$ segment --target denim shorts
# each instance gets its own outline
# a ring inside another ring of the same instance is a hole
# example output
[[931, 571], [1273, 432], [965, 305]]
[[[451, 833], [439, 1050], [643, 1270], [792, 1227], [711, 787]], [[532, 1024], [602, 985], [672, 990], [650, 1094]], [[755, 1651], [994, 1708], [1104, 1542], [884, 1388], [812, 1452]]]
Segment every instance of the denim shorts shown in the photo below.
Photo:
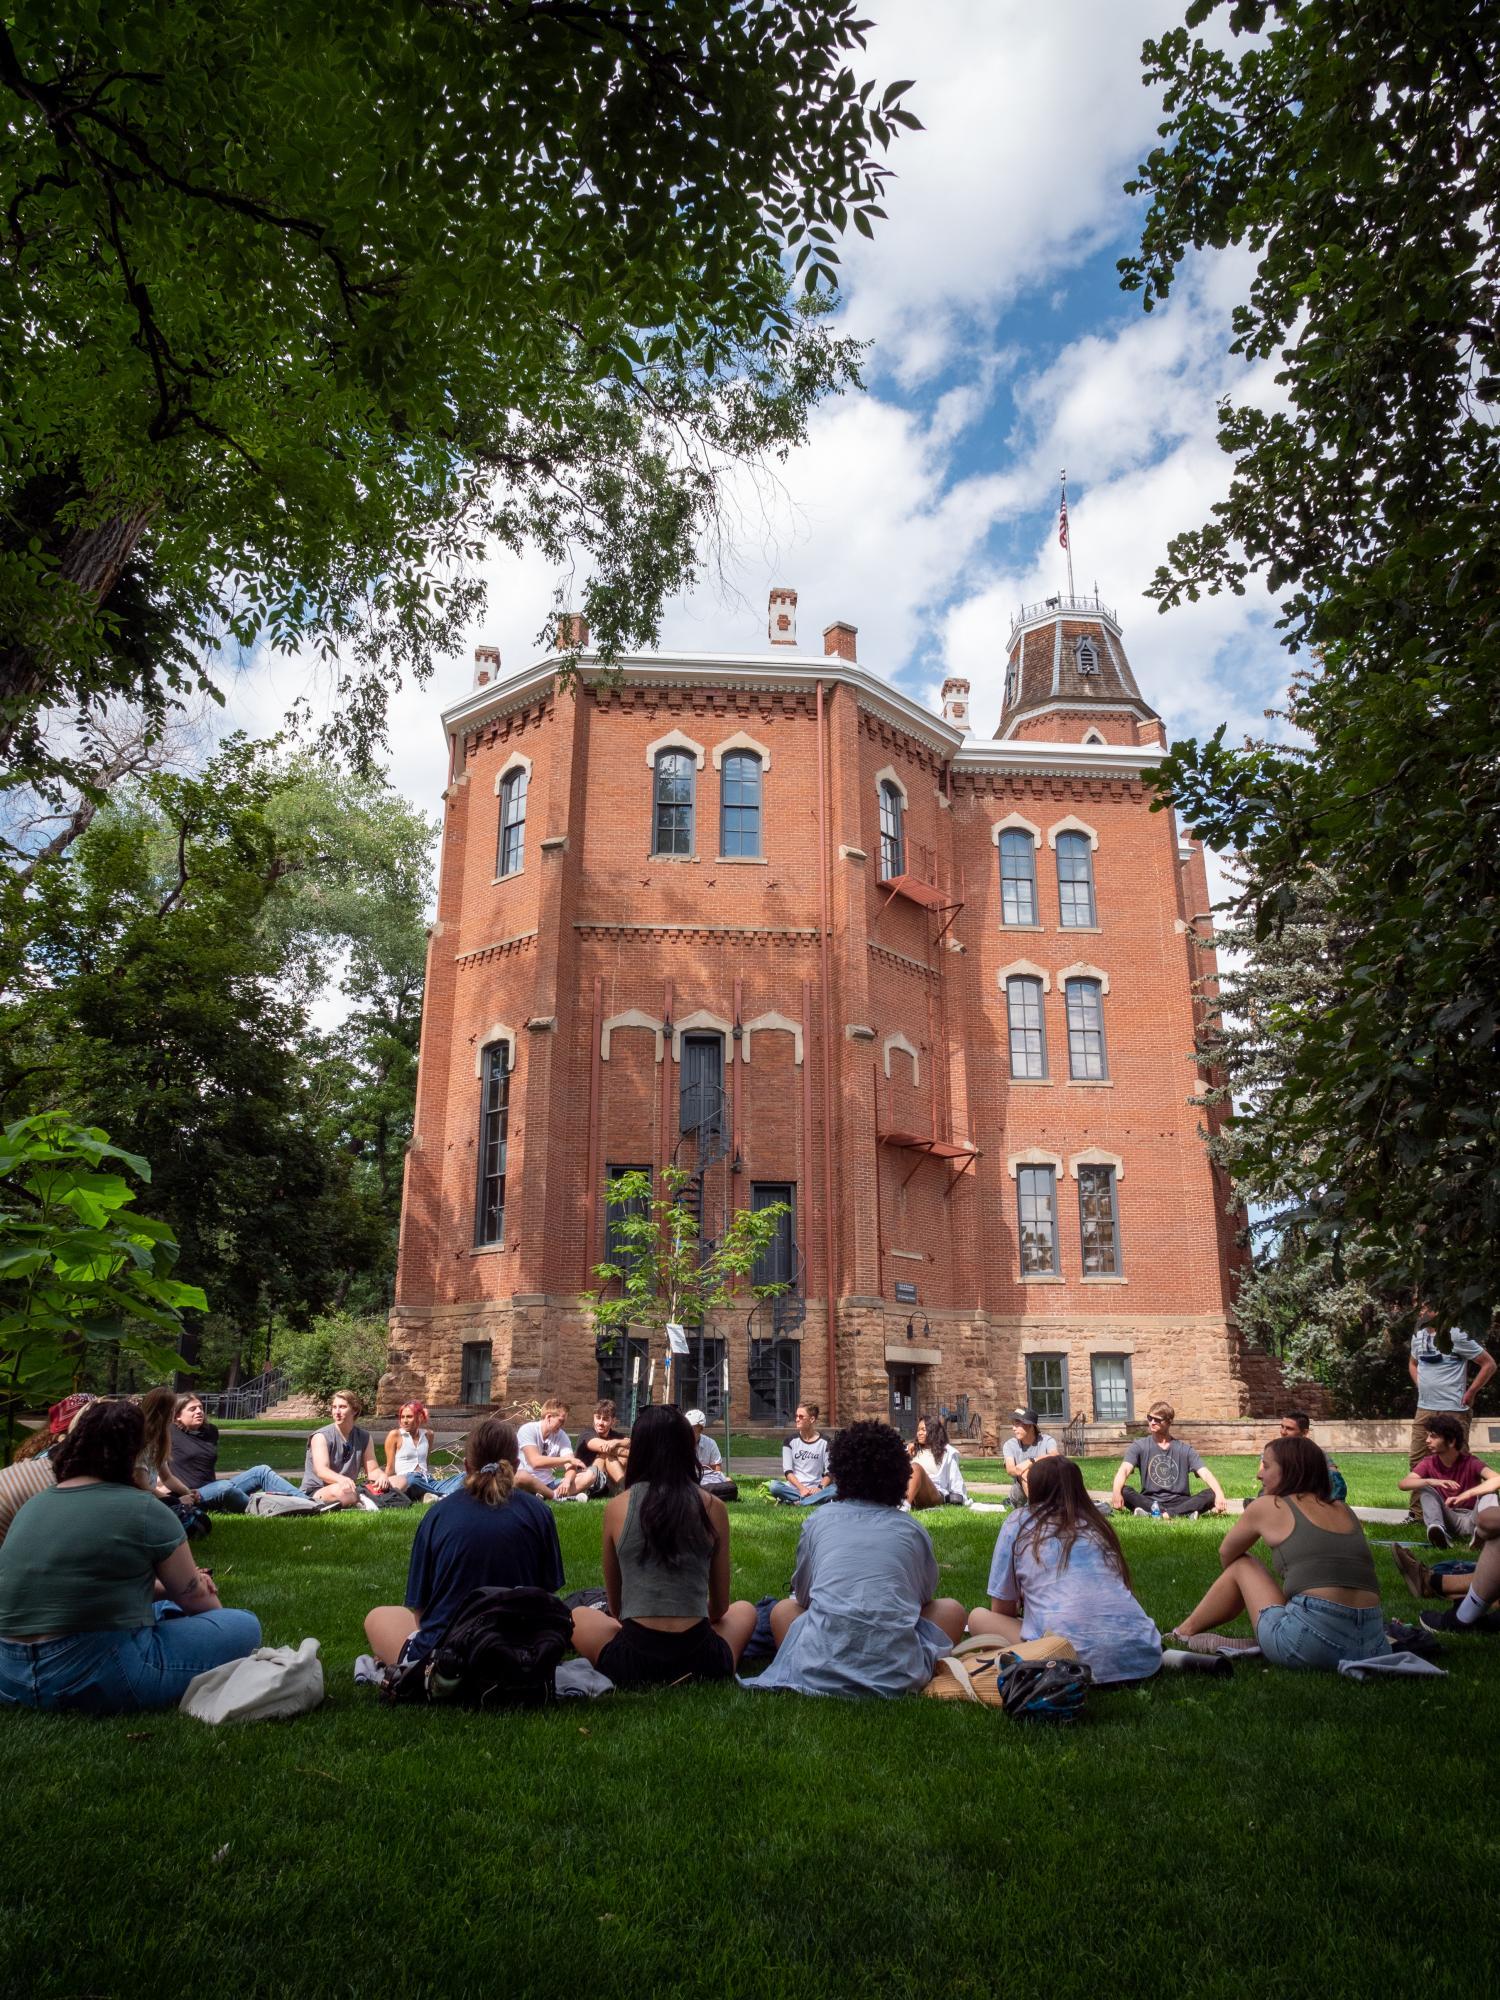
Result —
[[1263, 1609], [1256, 1624], [1256, 1638], [1265, 1659], [1275, 1666], [1307, 1670], [1336, 1670], [1341, 1661], [1366, 1659], [1389, 1651], [1382, 1607], [1352, 1607], [1306, 1594], [1295, 1596], [1286, 1604]]

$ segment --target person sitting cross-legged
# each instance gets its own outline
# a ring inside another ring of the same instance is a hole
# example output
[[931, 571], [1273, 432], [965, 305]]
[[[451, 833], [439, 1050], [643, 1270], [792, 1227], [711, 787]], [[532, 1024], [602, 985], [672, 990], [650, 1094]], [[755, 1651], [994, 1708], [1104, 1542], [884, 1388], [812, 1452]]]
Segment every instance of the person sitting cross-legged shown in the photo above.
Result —
[[0, 1706], [105, 1714], [174, 1707], [197, 1674], [248, 1656], [261, 1642], [260, 1622], [248, 1611], [223, 1608], [211, 1578], [196, 1565], [174, 1511], [136, 1482], [147, 1433], [141, 1408], [122, 1399], [91, 1402], [50, 1455], [56, 1485], [28, 1499], [18, 1511], [0, 1551]]
[[964, 1481], [957, 1452], [949, 1441], [945, 1425], [940, 1418], [923, 1416], [917, 1420], [914, 1442], [908, 1447], [911, 1458], [911, 1472], [906, 1496], [909, 1507], [915, 1511], [947, 1505], [966, 1506], [971, 1504]]
[[1426, 1419], [1427, 1454], [1398, 1483], [1401, 1490], [1416, 1494], [1429, 1543], [1438, 1548], [1447, 1548], [1452, 1540], [1470, 1541], [1474, 1536], [1479, 1512], [1499, 1507], [1496, 1476], [1490, 1467], [1469, 1451], [1463, 1423], [1451, 1413], [1439, 1412]]
[[869, 1421], [852, 1424], [837, 1435], [830, 1457], [840, 1503], [812, 1513], [801, 1530], [790, 1596], [773, 1607], [770, 1626], [778, 1651], [763, 1674], [742, 1684], [750, 1689], [789, 1690], [813, 1695], [894, 1696], [922, 1689], [931, 1678], [936, 1664], [963, 1636], [966, 1612], [955, 1599], [937, 1597], [939, 1570], [927, 1529], [902, 1507], [911, 1465], [899, 1433], [884, 1423]]
[[441, 1497], [444, 1485], [432, 1476], [429, 1458], [435, 1439], [426, 1406], [414, 1398], [402, 1404], [398, 1413], [398, 1422], [387, 1434], [384, 1445], [386, 1477], [393, 1490], [406, 1494], [409, 1500], [426, 1502]]
[[591, 1477], [580, 1489], [589, 1497], [605, 1499], [623, 1490], [630, 1443], [629, 1435], [616, 1424], [616, 1403], [605, 1397], [595, 1404], [591, 1428], [580, 1439], [576, 1454], [591, 1471]]
[[559, 1398], [550, 1398], [542, 1404], [540, 1417], [520, 1427], [518, 1434], [520, 1454], [518, 1485], [547, 1501], [585, 1500], [596, 1473], [574, 1450], [565, 1426], [569, 1406]]
[[608, 1612], [582, 1607], [573, 1612], [574, 1647], [618, 1687], [643, 1687], [731, 1679], [756, 1623], [755, 1606], [730, 1600], [730, 1520], [722, 1502], [702, 1488], [691, 1424], [674, 1405], [650, 1405], [640, 1411], [633, 1426], [624, 1492], [607, 1501], [603, 1519], [602, 1564]]
[[337, 1390], [330, 1399], [330, 1423], [312, 1434], [308, 1444], [301, 1490], [303, 1494], [326, 1505], [349, 1508], [375, 1504], [367, 1495], [386, 1491], [391, 1483], [377, 1467], [371, 1436], [356, 1421], [363, 1409], [360, 1400], [351, 1390]]
[[[1371, 1658], [1389, 1651], [1374, 1560], [1360, 1523], [1346, 1503], [1331, 1500], [1326, 1455], [1311, 1440], [1276, 1437], [1263, 1446], [1260, 1464], [1262, 1496], [1250, 1502], [1225, 1534], [1220, 1550], [1221, 1576], [1171, 1635], [1194, 1651], [1243, 1650], [1246, 1642], [1216, 1638], [1214, 1629], [1247, 1612], [1262, 1655], [1274, 1665], [1297, 1669], [1336, 1669], [1342, 1661]], [[1268, 1545], [1281, 1582], [1249, 1553], [1258, 1540]]]
[[220, 1433], [215, 1425], [209, 1421], [201, 1398], [191, 1391], [177, 1396], [170, 1438], [169, 1468], [197, 1497], [197, 1503], [210, 1511], [245, 1512], [252, 1494], [266, 1492], [285, 1497], [297, 1495], [299, 1489], [264, 1463], [221, 1477], [216, 1472]]
[[[1171, 1435], [1175, 1412], [1170, 1404], [1160, 1400], [1149, 1407], [1146, 1418], [1149, 1435], [1130, 1444], [1115, 1475], [1111, 1500], [1118, 1509], [1122, 1504], [1134, 1512], [1174, 1517], [1226, 1511], [1227, 1499], [1218, 1480], [1192, 1445]], [[1189, 1489], [1190, 1476], [1199, 1477], [1205, 1490], [1195, 1495]], [[1126, 1485], [1131, 1473], [1139, 1470], [1140, 1489]]]
[[1162, 1647], [1158, 1630], [1132, 1593], [1130, 1570], [1115, 1531], [1089, 1496], [1080, 1467], [1066, 1458], [1052, 1456], [1032, 1464], [1026, 1504], [1007, 1519], [997, 1541], [989, 1579], [990, 1606], [969, 1612], [970, 1633], [995, 1635], [1013, 1643], [1055, 1634], [1067, 1639], [1100, 1686], [1148, 1679], [1160, 1669]]
[[467, 1438], [461, 1488], [424, 1510], [411, 1549], [404, 1606], [379, 1606], [368, 1613], [364, 1627], [374, 1656], [385, 1666], [426, 1658], [436, 1649], [466, 1597], [479, 1588], [529, 1586], [555, 1592], [563, 1588], [564, 1572], [555, 1516], [544, 1502], [517, 1482], [519, 1449], [514, 1425], [489, 1417], [478, 1422]]
[[766, 1491], [779, 1503], [806, 1506], [820, 1505], [838, 1498], [837, 1488], [830, 1471], [829, 1443], [819, 1430], [819, 1406], [813, 1402], [798, 1405], [795, 1415], [796, 1430], [785, 1440], [782, 1451], [783, 1478], [769, 1481]]
[[704, 1490], [726, 1503], [738, 1501], [739, 1496], [737, 1485], [726, 1477], [723, 1471], [722, 1455], [716, 1441], [706, 1433], [707, 1415], [702, 1409], [688, 1409], [686, 1418], [694, 1433], [696, 1455]]
[[1008, 1497], [1013, 1506], [1019, 1507], [1025, 1503], [1029, 1475], [1032, 1464], [1059, 1454], [1060, 1449], [1055, 1438], [1040, 1429], [1037, 1411], [1028, 1407], [1018, 1407], [1012, 1411], [1012, 1437], [1003, 1443], [1003, 1456], [1006, 1467], [1013, 1477]]

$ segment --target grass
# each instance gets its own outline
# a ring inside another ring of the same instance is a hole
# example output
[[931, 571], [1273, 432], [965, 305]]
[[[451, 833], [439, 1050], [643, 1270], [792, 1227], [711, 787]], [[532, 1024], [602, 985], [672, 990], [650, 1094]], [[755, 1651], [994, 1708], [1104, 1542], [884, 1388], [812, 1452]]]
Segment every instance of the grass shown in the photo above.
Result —
[[[387, 1711], [350, 1679], [366, 1607], [401, 1596], [414, 1516], [407, 1513], [285, 1522], [221, 1519], [204, 1546], [229, 1600], [258, 1610], [271, 1643], [321, 1637], [330, 1698], [320, 1712], [288, 1724], [215, 1732], [175, 1715], [100, 1722], [11, 1712], [0, 1721], [0, 1778], [11, 1832], [0, 1890], [0, 1969], [7, 1991], [42, 1996], [136, 1996], [187, 1982], [197, 2000], [316, 1991], [326, 2000], [412, 1983], [443, 1998], [605, 1981], [608, 1991], [761, 2000], [785, 1996], [988, 1995], [1020, 1988], [1073, 1997], [1170, 1986], [1199, 2000], [1471, 1990], [1483, 1942], [1434, 1920], [1434, 1905], [1483, 1913], [1500, 1849], [1481, 1789], [1500, 1737], [1500, 1642], [1458, 1639], [1447, 1648], [1448, 1680], [1367, 1686], [1243, 1665], [1228, 1684], [1189, 1676], [1094, 1699], [1083, 1725], [1054, 1734], [946, 1703], [828, 1704], [719, 1689], [614, 1697], [529, 1716]], [[1218, 1524], [1125, 1522], [1121, 1528], [1146, 1608], [1168, 1623], [1189, 1607], [1216, 1569]], [[733, 1510], [736, 1590], [752, 1598], [785, 1587], [800, 1520], [753, 1500]], [[981, 1602], [998, 1520], [951, 1511], [932, 1522], [946, 1592]], [[558, 1511], [570, 1588], [598, 1582], [599, 1510]], [[1413, 1610], [1384, 1551], [1378, 1553], [1389, 1610]]]

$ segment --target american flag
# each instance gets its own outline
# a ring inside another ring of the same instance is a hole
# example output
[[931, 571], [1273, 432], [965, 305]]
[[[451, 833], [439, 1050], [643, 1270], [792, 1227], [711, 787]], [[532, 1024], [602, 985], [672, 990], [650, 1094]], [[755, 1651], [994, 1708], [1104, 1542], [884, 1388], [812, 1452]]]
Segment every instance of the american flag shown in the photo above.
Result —
[[1059, 522], [1059, 544], [1065, 550], [1069, 549], [1068, 521], [1068, 515], [1066, 498], [1065, 493], [1061, 500]]

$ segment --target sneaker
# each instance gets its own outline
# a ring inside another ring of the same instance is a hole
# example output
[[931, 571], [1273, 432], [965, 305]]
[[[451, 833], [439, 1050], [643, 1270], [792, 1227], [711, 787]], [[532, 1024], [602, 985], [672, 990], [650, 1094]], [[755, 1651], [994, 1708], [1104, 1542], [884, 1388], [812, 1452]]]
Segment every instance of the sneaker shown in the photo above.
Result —
[[1460, 1623], [1455, 1607], [1439, 1611], [1424, 1611], [1419, 1614], [1419, 1622], [1429, 1632], [1493, 1635], [1500, 1634], [1500, 1613], [1489, 1611], [1471, 1624]]
[[1173, 1642], [1175, 1648], [1197, 1654], [1254, 1655], [1259, 1654], [1260, 1648], [1254, 1639], [1227, 1636], [1211, 1632], [1188, 1636], [1174, 1632], [1163, 1636]]
[[1411, 1549], [1397, 1542], [1391, 1546], [1391, 1554], [1411, 1594], [1418, 1599], [1434, 1598], [1440, 1594], [1435, 1577], [1429, 1567], [1418, 1559]]
[[1440, 1523], [1433, 1523], [1427, 1527], [1427, 1542], [1433, 1547], [1444, 1550], [1450, 1546], [1450, 1538], [1446, 1529]]

